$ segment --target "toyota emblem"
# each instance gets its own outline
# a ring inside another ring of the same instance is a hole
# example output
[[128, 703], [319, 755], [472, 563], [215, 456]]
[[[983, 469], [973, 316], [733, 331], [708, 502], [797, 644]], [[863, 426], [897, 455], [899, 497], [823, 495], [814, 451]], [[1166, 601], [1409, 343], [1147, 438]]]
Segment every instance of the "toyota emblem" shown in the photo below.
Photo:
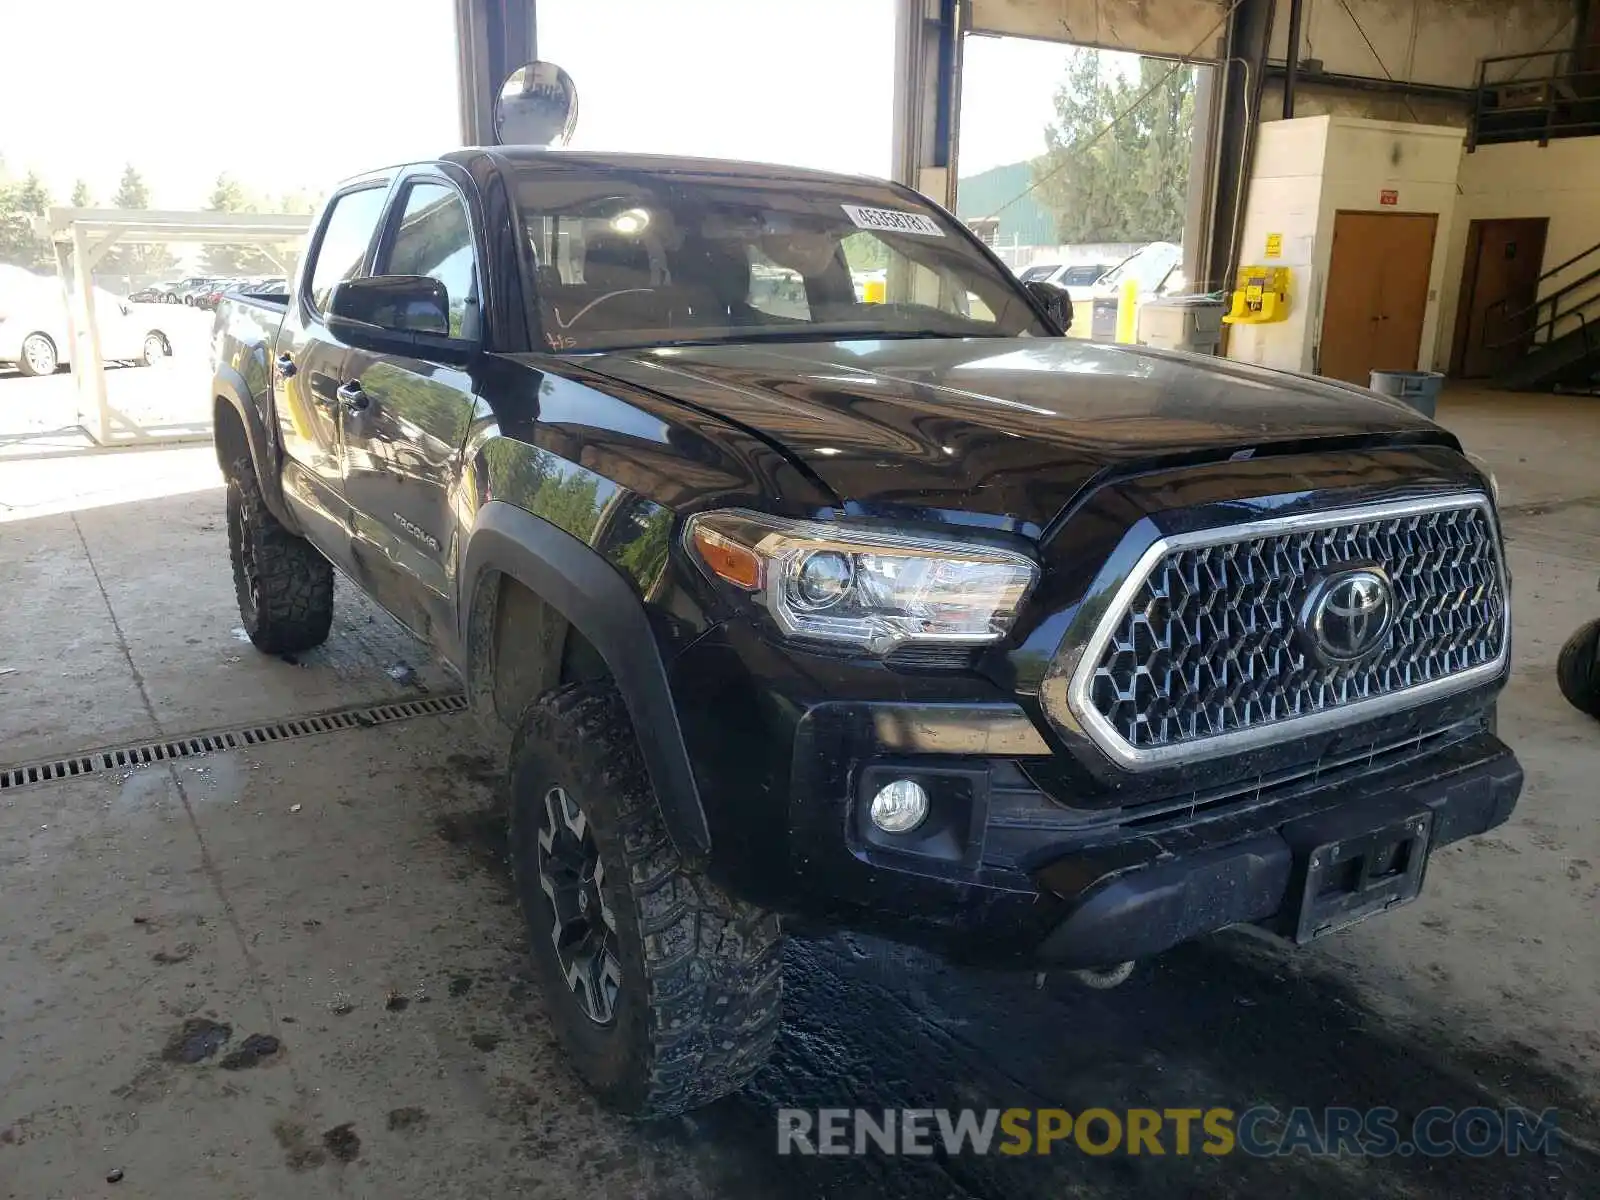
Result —
[[1345, 665], [1357, 662], [1373, 653], [1384, 644], [1394, 619], [1394, 592], [1387, 575], [1376, 566], [1347, 569], [1326, 576], [1309, 591], [1301, 613], [1300, 626], [1315, 656], [1328, 665]]

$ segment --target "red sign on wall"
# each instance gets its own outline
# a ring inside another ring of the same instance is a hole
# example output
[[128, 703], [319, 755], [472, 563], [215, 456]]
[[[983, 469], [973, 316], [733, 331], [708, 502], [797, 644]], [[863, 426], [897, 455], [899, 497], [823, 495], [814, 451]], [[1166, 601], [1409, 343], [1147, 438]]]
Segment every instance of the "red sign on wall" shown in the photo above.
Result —
[[1384, 189], [1380, 191], [1380, 204], [1384, 206], [1398, 206], [1398, 191], [1394, 189]]

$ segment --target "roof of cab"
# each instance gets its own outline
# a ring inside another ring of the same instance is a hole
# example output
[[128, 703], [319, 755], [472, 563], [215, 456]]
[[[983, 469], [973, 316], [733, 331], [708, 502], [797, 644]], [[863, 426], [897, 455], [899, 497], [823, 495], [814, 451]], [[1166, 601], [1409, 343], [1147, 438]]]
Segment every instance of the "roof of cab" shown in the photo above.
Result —
[[488, 155], [499, 160], [503, 168], [538, 165], [561, 167], [574, 166], [600, 170], [613, 169], [627, 171], [710, 174], [755, 178], [800, 178], [822, 181], [885, 184], [884, 180], [868, 176], [825, 171], [779, 164], [685, 156], [548, 149], [526, 146], [495, 146], [466, 148], [446, 153], [440, 159], [467, 168], [476, 156]]

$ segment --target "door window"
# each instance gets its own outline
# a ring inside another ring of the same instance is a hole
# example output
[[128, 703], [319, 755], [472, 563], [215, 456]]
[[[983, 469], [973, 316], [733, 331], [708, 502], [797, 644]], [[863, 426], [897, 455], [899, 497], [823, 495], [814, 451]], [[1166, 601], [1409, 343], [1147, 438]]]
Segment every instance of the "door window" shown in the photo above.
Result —
[[347, 193], [336, 198], [326, 221], [310, 272], [310, 301], [318, 312], [325, 312], [334, 286], [356, 276], [360, 270], [383, 209], [386, 187], [377, 186]]
[[388, 249], [378, 269], [378, 274], [424, 276], [437, 280], [447, 290], [450, 336], [475, 340], [479, 336], [479, 293], [472, 235], [466, 209], [455, 189], [441, 183], [419, 182], [411, 185], [406, 195], [405, 204]]

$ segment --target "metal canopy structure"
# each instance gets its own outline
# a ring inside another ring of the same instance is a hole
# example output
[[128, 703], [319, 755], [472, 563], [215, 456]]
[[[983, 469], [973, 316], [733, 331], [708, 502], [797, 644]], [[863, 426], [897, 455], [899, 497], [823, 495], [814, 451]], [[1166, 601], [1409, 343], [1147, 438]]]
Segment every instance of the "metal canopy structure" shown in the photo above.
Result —
[[[310, 217], [290, 214], [247, 214], [154, 210], [128, 210], [51, 207], [45, 217], [38, 219], [39, 231], [52, 244], [59, 277], [67, 291], [72, 344], [71, 365], [77, 392], [79, 423], [97, 445], [106, 446], [117, 440], [149, 440], [142, 429], [109, 406], [96, 307], [93, 301], [93, 267], [115, 243], [175, 243], [278, 245], [300, 239], [310, 227]], [[120, 438], [112, 431], [113, 422], [124, 429]]]

